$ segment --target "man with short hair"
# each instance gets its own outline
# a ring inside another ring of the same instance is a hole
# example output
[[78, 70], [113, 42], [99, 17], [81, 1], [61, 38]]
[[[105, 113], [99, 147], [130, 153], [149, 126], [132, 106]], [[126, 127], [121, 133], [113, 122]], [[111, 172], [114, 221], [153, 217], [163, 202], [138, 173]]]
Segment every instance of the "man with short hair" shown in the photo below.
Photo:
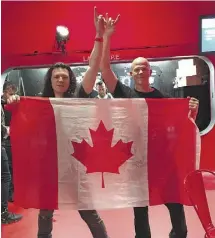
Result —
[[105, 83], [102, 81], [100, 81], [96, 83], [96, 89], [98, 93], [98, 96], [97, 94], [96, 98], [103, 99], [113, 98], [111, 94], [107, 92], [107, 89]]
[[[102, 72], [102, 76], [109, 90], [112, 94], [114, 98], [164, 98], [164, 95], [158, 90], [150, 86], [149, 81], [150, 76], [152, 72], [148, 60], [142, 57], [138, 57], [132, 62], [131, 69], [131, 75], [134, 81], [134, 89], [122, 84], [117, 78], [114, 73], [111, 69], [110, 64], [110, 39], [115, 29], [115, 25], [119, 19], [119, 15], [116, 20], [113, 20], [107, 16], [106, 19], [106, 27], [104, 35], [103, 53], [100, 68]], [[166, 205], [169, 211], [172, 225], [172, 229], [169, 235], [170, 238], [187, 238], [187, 229], [183, 205], [175, 203], [168, 203], [164, 205]], [[136, 234], [135, 238], [151, 238], [151, 234], [148, 215], [148, 207], [134, 207], [134, 214], [135, 232]], [[189, 107], [191, 115], [195, 119], [198, 111], [198, 100], [192, 97], [189, 102]]]

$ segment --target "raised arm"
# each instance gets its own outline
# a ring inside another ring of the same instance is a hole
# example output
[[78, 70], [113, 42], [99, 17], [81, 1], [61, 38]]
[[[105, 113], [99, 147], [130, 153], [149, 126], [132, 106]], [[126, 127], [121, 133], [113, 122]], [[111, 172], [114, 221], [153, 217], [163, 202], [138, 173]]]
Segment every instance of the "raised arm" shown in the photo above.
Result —
[[199, 100], [195, 98], [191, 97], [187, 97], [189, 98], [189, 108], [190, 112], [189, 115], [195, 122], [198, 112], [199, 104]]
[[96, 30], [96, 33], [94, 46], [90, 56], [89, 63], [89, 67], [87, 71], [84, 76], [82, 83], [84, 90], [87, 94], [90, 94], [92, 92], [96, 79], [97, 74], [99, 70], [102, 52], [103, 44], [104, 24], [104, 19], [102, 15], [98, 15], [96, 7], [94, 9], [94, 22]]
[[102, 77], [110, 93], [113, 93], [115, 89], [117, 82], [117, 78], [113, 71], [111, 70], [110, 63], [110, 41], [111, 37], [115, 30], [115, 27], [120, 18], [120, 16], [119, 14], [115, 20], [113, 20], [107, 16], [109, 15], [107, 13], [106, 15], [105, 30], [103, 38], [104, 40], [103, 46], [102, 57], [100, 67], [100, 69], [102, 73]]

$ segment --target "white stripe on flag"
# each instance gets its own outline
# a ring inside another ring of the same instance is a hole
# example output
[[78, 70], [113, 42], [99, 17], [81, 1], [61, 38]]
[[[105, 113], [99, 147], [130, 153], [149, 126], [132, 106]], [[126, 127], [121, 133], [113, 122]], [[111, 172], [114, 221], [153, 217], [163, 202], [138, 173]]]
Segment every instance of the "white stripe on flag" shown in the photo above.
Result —
[[[148, 107], [145, 99], [136, 99], [132, 100], [126, 99], [109, 100], [75, 99], [74, 100], [66, 99], [58, 103], [57, 99], [50, 99], [55, 114], [58, 150], [58, 202], [60, 207], [67, 205], [67, 207], [82, 209], [102, 209], [126, 207], [132, 207], [134, 203], [137, 206], [145, 206], [149, 203], [148, 180], [147, 154], [148, 130]], [[71, 141], [79, 143], [84, 139], [91, 147], [93, 145], [89, 129], [96, 131], [102, 119], [107, 131], [114, 129], [112, 144], [113, 147], [120, 139], [125, 143], [133, 141], [131, 152], [134, 155], [119, 168], [119, 174], [109, 173], [104, 173], [104, 178], [105, 188], [102, 188], [102, 173], [98, 172], [94, 173], [86, 174], [86, 167], [79, 162], [71, 155], [74, 151]]]

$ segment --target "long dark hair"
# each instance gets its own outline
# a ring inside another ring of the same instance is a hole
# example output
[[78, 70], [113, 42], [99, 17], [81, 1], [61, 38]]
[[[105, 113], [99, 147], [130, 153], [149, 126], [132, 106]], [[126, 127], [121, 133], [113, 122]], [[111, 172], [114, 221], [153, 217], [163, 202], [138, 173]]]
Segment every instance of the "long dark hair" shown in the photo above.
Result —
[[70, 83], [68, 90], [64, 93], [64, 97], [73, 97], [76, 89], [76, 78], [73, 72], [70, 67], [70, 66], [60, 62], [61, 63], [57, 63], [51, 66], [48, 70], [45, 77], [45, 82], [44, 89], [42, 95], [42, 97], [55, 97], [51, 82], [52, 73], [54, 69], [59, 68], [67, 69], [69, 73], [69, 77]]

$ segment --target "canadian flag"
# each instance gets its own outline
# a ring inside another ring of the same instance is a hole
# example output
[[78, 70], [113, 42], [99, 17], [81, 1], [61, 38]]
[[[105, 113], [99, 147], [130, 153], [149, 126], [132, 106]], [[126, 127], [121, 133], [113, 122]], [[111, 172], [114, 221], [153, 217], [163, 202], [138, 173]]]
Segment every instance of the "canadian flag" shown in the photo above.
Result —
[[74, 209], [109, 209], [163, 204], [169, 202], [174, 202], [191, 205], [184, 189], [184, 177], [198, 166], [200, 151], [200, 138], [198, 130], [194, 122], [188, 116], [189, 112], [187, 99], [113, 99], [109, 100], [85, 99], [33, 98], [27, 97], [22, 99], [12, 110], [11, 136], [14, 170], [15, 202], [25, 208], [58, 209], [64, 207]]

